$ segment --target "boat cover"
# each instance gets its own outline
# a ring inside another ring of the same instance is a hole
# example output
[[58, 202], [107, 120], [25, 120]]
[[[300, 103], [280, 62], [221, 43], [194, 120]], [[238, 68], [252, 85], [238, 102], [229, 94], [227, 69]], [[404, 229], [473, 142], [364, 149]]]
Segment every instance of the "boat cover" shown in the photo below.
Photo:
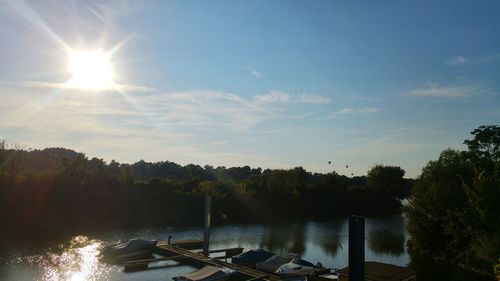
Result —
[[224, 269], [212, 266], [206, 266], [198, 270], [178, 277], [174, 277], [174, 280], [183, 281], [213, 281], [222, 280], [228, 277], [229, 273], [225, 270]]
[[302, 259], [297, 260], [293, 261], [293, 263], [303, 266], [311, 267], [315, 268], [316, 266], [310, 262], [307, 261]]
[[253, 249], [255, 250], [250, 250], [233, 257], [232, 258], [232, 263], [251, 267], [255, 267], [256, 263], [265, 261], [272, 257], [274, 254], [265, 250], [261, 249]]
[[282, 265], [290, 262], [300, 256], [296, 254], [288, 254], [284, 256], [282, 256], [276, 255], [263, 262], [260, 262], [256, 264], [256, 269], [269, 273], [275, 273], [278, 268]]

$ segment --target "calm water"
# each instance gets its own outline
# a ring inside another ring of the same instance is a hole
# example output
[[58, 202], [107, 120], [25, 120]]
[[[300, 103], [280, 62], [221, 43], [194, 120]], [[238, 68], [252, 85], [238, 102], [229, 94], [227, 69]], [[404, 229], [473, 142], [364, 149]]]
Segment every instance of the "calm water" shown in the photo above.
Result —
[[[168, 235], [172, 235], [174, 239], [202, 238], [202, 228], [198, 226], [184, 227], [172, 227], [131, 229], [122, 231], [111, 231], [62, 236], [52, 233], [0, 233], [0, 280], [170, 280], [174, 276], [195, 270], [189, 266], [181, 266], [130, 273], [124, 273], [121, 266], [109, 265], [99, 262], [96, 257], [100, 248], [108, 244], [137, 237], [148, 239], [167, 240]], [[211, 250], [230, 247], [241, 247], [248, 249], [261, 247], [277, 253], [298, 253], [313, 263], [320, 262], [325, 266], [335, 268], [346, 267], [348, 259], [347, 219], [335, 219], [328, 222], [320, 222], [282, 223], [270, 225], [250, 224], [241, 225], [235, 224], [213, 226], [211, 234]], [[405, 246], [408, 236], [405, 230], [405, 219], [400, 216], [386, 218], [366, 218], [366, 260], [376, 261], [405, 266], [411, 262]], [[418, 279], [427, 281], [427, 277]]]

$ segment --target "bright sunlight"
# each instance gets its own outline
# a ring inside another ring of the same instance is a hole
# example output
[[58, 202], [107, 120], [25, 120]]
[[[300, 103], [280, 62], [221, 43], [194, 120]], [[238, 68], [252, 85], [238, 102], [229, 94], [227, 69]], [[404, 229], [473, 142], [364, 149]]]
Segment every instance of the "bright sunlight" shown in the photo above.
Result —
[[114, 83], [113, 80], [113, 69], [111, 64], [109, 55], [99, 50], [90, 51], [74, 50], [69, 50], [69, 65], [72, 75], [71, 79], [66, 84], [72, 88], [99, 91], [113, 88]]

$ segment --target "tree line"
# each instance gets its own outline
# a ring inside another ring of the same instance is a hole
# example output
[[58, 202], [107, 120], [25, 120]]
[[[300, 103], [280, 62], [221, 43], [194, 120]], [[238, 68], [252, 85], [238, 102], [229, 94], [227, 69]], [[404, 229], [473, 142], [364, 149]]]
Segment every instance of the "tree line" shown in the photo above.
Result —
[[409, 195], [412, 180], [404, 178], [405, 171], [399, 167], [376, 165], [368, 172], [367, 176], [349, 177], [332, 172], [328, 173], [312, 173], [300, 167], [289, 169], [267, 169], [244, 167], [216, 167], [190, 164], [183, 166], [169, 161], [151, 162], [140, 161], [132, 164], [113, 162], [107, 163], [101, 159], [89, 158], [84, 154], [63, 148], [27, 149], [20, 147], [9, 147], [4, 141], [0, 143], [0, 225], [4, 228], [31, 227], [48, 227], [81, 228], [99, 226], [119, 227], [163, 224], [173, 222], [190, 222], [202, 220], [205, 192], [211, 193], [214, 202], [212, 214], [215, 221], [269, 221], [314, 218], [323, 219], [347, 214], [384, 215], [400, 214], [401, 210], [401, 200]]

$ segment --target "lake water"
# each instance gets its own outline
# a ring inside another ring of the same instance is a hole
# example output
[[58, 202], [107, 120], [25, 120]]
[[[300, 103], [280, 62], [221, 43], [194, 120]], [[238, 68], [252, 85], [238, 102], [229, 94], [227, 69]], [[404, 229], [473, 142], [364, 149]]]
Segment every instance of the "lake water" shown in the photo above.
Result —
[[[147, 239], [166, 240], [170, 234], [175, 239], [201, 239], [203, 234], [202, 226], [166, 226], [166, 227], [131, 229], [119, 231], [106, 231], [87, 233], [79, 233], [75, 235], [62, 235], [57, 232], [0, 232], [0, 280], [171, 280], [172, 277], [195, 270], [190, 266], [181, 266], [130, 273], [124, 273], [121, 266], [102, 263], [96, 258], [100, 249], [105, 245], [137, 237]], [[339, 218], [324, 222], [288, 222], [269, 225], [255, 224], [229, 224], [212, 226], [210, 249], [217, 249], [235, 247], [242, 247], [246, 249], [263, 248], [276, 253], [299, 253], [307, 260], [314, 263], [320, 261], [325, 267], [342, 268], [348, 265], [348, 218]], [[365, 253], [367, 261], [376, 261], [404, 266], [409, 265], [411, 261], [406, 249], [406, 243], [409, 238], [405, 230], [405, 218], [401, 216], [386, 218], [367, 218], [365, 224], [366, 234]], [[419, 280], [427, 280], [433, 275], [423, 271]], [[463, 279], [459, 280], [478, 280], [476, 279]]]

